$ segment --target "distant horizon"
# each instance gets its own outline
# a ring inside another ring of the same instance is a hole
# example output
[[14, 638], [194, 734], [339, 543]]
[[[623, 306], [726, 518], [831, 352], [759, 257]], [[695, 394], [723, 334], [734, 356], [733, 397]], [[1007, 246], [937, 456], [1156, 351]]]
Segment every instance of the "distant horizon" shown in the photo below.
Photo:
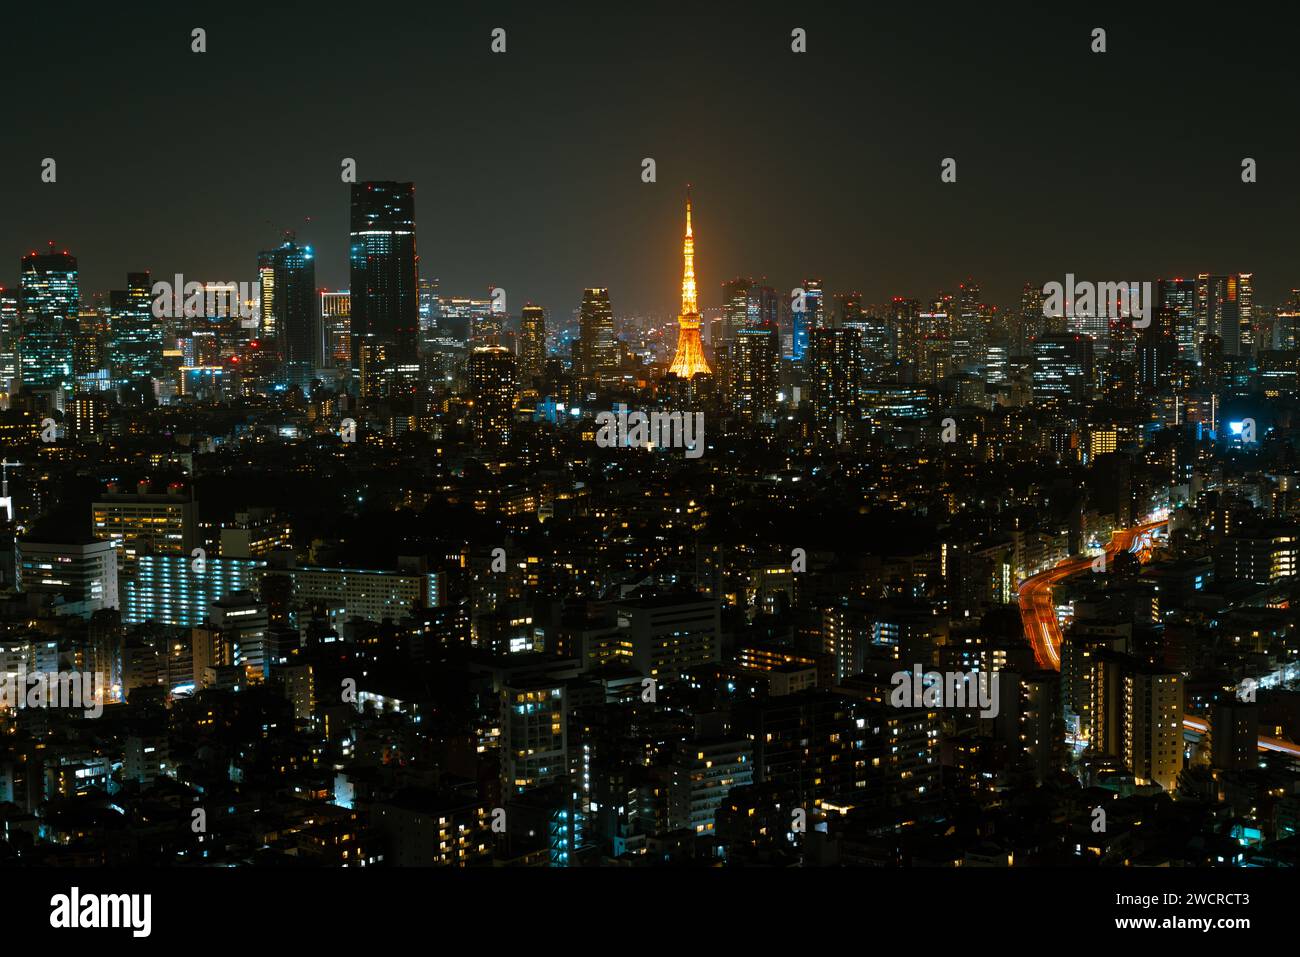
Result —
[[[76, 31], [20, 7], [10, 31], [14, 77], [39, 76], [0, 156], [6, 207], [0, 222], [0, 285], [16, 284], [20, 256], [52, 238], [78, 256], [87, 295], [119, 288], [129, 270], [235, 280], [255, 273], [255, 256], [290, 228], [318, 250], [318, 286], [347, 289], [348, 188], [339, 177], [343, 159], [356, 159], [358, 180], [414, 181], [421, 270], [455, 296], [502, 286], [512, 305], [532, 300], [559, 317], [572, 314], [586, 286], [606, 286], [618, 316], [675, 315], [685, 184], [694, 188], [702, 307], [716, 306], [721, 281], [740, 275], [780, 277], [779, 290], [816, 275], [828, 291], [859, 291], [870, 302], [929, 297], [973, 275], [990, 304], [1013, 305], [1024, 282], [1072, 273], [1096, 279], [1252, 271], [1260, 304], [1280, 303], [1300, 281], [1292, 239], [1300, 202], [1288, 178], [1300, 133], [1286, 118], [1288, 37], [1259, 18], [1239, 18], [1227, 43], [1198, 17], [1126, 10], [1123, 16], [1030, 8], [1000, 17], [995, 31], [982, 11], [954, 9], [920, 21], [905, 11], [844, 9], [816, 2], [796, 10], [760, 1], [745, 9], [602, 13], [598, 18], [508, 4], [492, 11], [395, 5], [374, 16], [339, 18], [283, 9], [258, 10], [255, 31], [239, 7], [175, 9], [145, 2], [130, 18], [97, 9], [80, 12]], [[1111, 31], [1104, 56], [1088, 50], [1094, 20]], [[510, 37], [506, 53], [491, 53], [489, 33], [500, 24]], [[807, 29], [807, 53], [790, 51], [791, 26]], [[190, 29], [207, 29], [207, 52], [190, 51]], [[56, 183], [39, 180], [46, 156], [58, 161]], [[1245, 156], [1258, 162], [1258, 182], [1240, 180]], [[956, 182], [940, 182], [941, 160], [956, 159]], [[656, 160], [656, 182], [642, 182], [643, 159]]]

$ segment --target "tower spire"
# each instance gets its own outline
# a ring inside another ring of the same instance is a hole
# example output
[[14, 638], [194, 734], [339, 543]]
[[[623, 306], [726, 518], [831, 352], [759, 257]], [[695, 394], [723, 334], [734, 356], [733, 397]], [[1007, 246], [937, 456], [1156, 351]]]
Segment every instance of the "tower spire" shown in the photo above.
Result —
[[690, 184], [687, 184], [686, 215], [686, 228], [683, 247], [682, 308], [679, 318], [679, 335], [676, 352], [669, 371], [682, 378], [691, 379], [695, 374], [712, 372], [704, 355], [699, 329], [701, 324], [694, 264], [695, 247], [693, 229]]
[[694, 244], [690, 188], [688, 183], [686, 206], [686, 227], [683, 250], [684, 262], [682, 289], [682, 315], [698, 315], [698, 302], [694, 266]]

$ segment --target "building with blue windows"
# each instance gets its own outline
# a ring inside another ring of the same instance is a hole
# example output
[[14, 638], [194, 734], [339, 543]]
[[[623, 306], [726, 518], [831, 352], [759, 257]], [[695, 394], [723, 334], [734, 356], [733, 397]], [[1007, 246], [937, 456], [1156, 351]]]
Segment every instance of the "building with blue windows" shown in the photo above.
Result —
[[178, 627], [192, 627], [203, 623], [208, 618], [210, 605], [233, 593], [242, 591], [259, 592], [264, 562], [250, 559], [208, 558], [200, 561], [187, 555], [166, 555], [142, 554], [137, 558], [135, 573], [124, 583], [123, 620], [124, 624], [140, 624], [148, 621]]
[[36, 388], [70, 386], [73, 379], [73, 331], [80, 308], [77, 260], [66, 251], [56, 252], [52, 241], [48, 253], [31, 253], [22, 259], [20, 285], [20, 334], [18, 352], [18, 372], [23, 385]]

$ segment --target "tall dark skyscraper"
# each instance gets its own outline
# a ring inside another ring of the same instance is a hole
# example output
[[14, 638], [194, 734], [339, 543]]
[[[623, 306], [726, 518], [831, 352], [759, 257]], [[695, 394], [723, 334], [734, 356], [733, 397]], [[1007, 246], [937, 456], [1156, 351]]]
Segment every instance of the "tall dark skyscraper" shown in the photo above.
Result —
[[1033, 346], [1032, 390], [1035, 401], [1063, 400], [1078, 401], [1086, 398], [1092, 377], [1094, 357], [1094, 346], [1091, 338], [1081, 333], [1047, 334], [1036, 339]]
[[1227, 355], [1248, 355], [1252, 352], [1254, 335], [1253, 296], [1253, 274], [1212, 275], [1201, 273], [1195, 281], [1197, 346], [1206, 337], [1217, 336], [1221, 342], [1223, 353]]
[[475, 443], [480, 447], [498, 447], [507, 445], [510, 440], [518, 363], [509, 350], [499, 346], [486, 346], [473, 349], [469, 355], [467, 373], [474, 405], [471, 418]]
[[370, 338], [390, 344], [385, 351], [389, 362], [398, 365], [414, 365], [418, 360], [419, 314], [417, 257], [413, 183], [377, 181], [353, 184], [351, 188], [350, 259], [351, 320], [354, 339], [354, 363], [361, 353], [356, 338]]
[[732, 345], [733, 355], [729, 364], [728, 395], [731, 409], [741, 419], [751, 422], [768, 422], [773, 418], [780, 379], [780, 344], [776, 326], [765, 325], [737, 331]]
[[293, 233], [287, 233], [281, 247], [259, 253], [258, 265], [262, 280], [263, 312], [273, 317], [273, 327], [282, 362], [279, 378], [282, 383], [307, 387], [317, 366], [323, 364], [323, 357], [319, 355], [314, 255], [311, 247], [297, 244]]
[[801, 287], [804, 291], [802, 299], [802, 311], [798, 299], [792, 304], [792, 359], [801, 360], [805, 357], [810, 341], [810, 333], [812, 329], [820, 328], [824, 325], [822, 284], [820, 280], [804, 278]]
[[956, 319], [952, 324], [951, 350], [954, 360], [960, 362], [983, 356], [986, 337], [986, 324], [981, 305], [981, 289], [979, 283], [969, 278], [960, 284], [960, 292], [957, 305], [958, 311]]
[[584, 290], [580, 313], [580, 324], [579, 341], [583, 374], [593, 376], [616, 369], [618, 365], [618, 344], [615, 334], [609, 291], [605, 288], [589, 288]]
[[545, 312], [542, 306], [529, 303], [523, 307], [521, 319], [520, 360], [520, 373], [524, 382], [530, 382], [542, 376], [545, 363]]
[[1158, 308], [1151, 325], [1139, 333], [1137, 347], [1137, 371], [1139, 385], [1149, 393], [1156, 393], [1168, 383], [1175, 362], [1179, 356], [1179, 346], [1176, 333], [1178, 316], [1176, 308], [1171, 305]]
[[22, 259], [20, 284], [21, 336], [19, 346], [19, 374], [23, 385], [31, 387], [70, 386], [73, 378], [72, 334], [79, 308], [78, 261], [66, 251], [57, 252], [51, 242], [47, 253], [31, 253]]
[[17, 345], [20, 329], [19, 289], [13, 288], [0, 288], [0, 383], [8, 392], [9, 384], [17, 377]]
[[860, 393], [862, 381], [862, 338], [859, 330], [848, 328], [814, 328], [810, 339], [808, 380], [813, 406], [814, 427], [819, 440], [832, 444], [840, 444], [853, 439], [859, 430], [861, 419]]
[[1194, 360], [1198, 354], [1199, 342], [1205, 333], [1204, 329], [1198, 328], [1197, 281], [1192, 279], [1175, 278], [1158, 280], [1156, 310], [1170, 309], [1174, 336], [1178, 345], [1179, 358], [1190, 361]]
[[127, 289], [110, 291], [109, 322], [109, 361], [114, 379], [123, 382], [160, 376], [162, 372], [163, 332], [162, 322], [152, 315], [152, 292], [149, 272], [136, 272], [127, 274]]

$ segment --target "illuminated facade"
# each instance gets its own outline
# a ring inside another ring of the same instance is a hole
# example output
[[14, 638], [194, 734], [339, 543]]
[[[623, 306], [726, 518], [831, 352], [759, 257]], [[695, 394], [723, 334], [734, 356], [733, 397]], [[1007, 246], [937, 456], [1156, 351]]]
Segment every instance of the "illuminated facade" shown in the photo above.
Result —
[[24, 385], [38, 387], [70, 385], [73, 376], [72, 331], [79, 308], [78, 264], [76, 258], [65, 252], [56, 252], [52, 242], [48, 253], [23, 256], [20, 289], [21, 327], [18, 355], [20, 377]]
[[138, 557], [134, 576], [125, 581], [122, 619], [127, 625], [151, 621], [166, 625], [188, 628], [200, 625], [208, 618], [211, 604], [234, 592], [255, 591], [258, 587], [264, 562], [242, 559], [207, 558], [201, 570], [196, 570], [189, 555], [147, 554]]
[[468, 360], [468, 376], [474, 404], [472, 417], [475, 443], [480, 446], [503, 446], [508, 444], [512, 430], [517, 364], [515, 357], [507, 348], [496, 346], [474, 348]]
[[679, 335], [675, 355], [668, 372], [684, 379], [690, 379], [699, 373], [712, 373], [705, 357], [700, 332], [701, 318], [699, 313], [694, 264], [694, 241], [691, 214], [691, 205], [688, 198], [686, 209], [686, 230], [684, 242], [684, 269], [682, 285], [682, 310], [679, 319]]
[[417, 360], [419, 325], [416, 243], [413, 182], [385, 182], [356, 183], [351, 187], [350, 283], [351, 329], [354, 339], [353, 362], [359, 361], [360, 353], [356, 341], [357, 337], [374, 337], [391, 345], [386, 361], [398, 365], [410, 364]]
[[287, 385], [307, 386], [310, 382], [317, 362], [322, 358], [318, 353], [314, 256], [311, 247], [298, 245], [292, 232], [287, 232], [281, 247], [259, 253], [259, 271], [262, 281], [264, 329], [262, 334], [277, 343], [282, 360], [279, 380]]
[[189, 557], [192, 550], [198, 543], [197, 520], [197, 505], [177, 488], [171, 488], [167, 494], [152, 495], [143, 483], [136, 494], [119, 493], [115, 486], [110, 486], [108, 493], [92, 505], [91, 516], [93, 534], [98, 538], [112, 541], [119, 550], [119, 567], [124, 570], [132, 569], [140, 555], [153, 554]]
[[162, 371], [162, 356], [164, 344], [163, 326], [152, 314], [152, 288], [149, 272], [127, 274], [127, 289], [111, 291], [109, 322], [109, 361], [114, 377], [121, 381], [160, 376]]

